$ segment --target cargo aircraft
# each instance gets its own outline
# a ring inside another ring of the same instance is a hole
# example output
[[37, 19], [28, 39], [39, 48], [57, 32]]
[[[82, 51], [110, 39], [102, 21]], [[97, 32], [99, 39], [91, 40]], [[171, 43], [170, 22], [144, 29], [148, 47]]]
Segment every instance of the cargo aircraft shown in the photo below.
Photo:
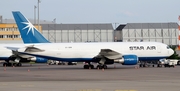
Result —
[[23, 16], [21, 12], [17, 11], [12, 11], [13, 15], [20, 32], [22, 38], [24, 42], [25, 43], [29, 43], [26, 41], [31, 41], [28, 46], [20, 47], [15, 46], [11, 45], [6, 48], [10, 49], [15, 55], [23, 55], [27, 56], [27, 55], [46, 59], [57, 60], [67, 62], [84, 62], [89, 63], [84, 65], [85, 70], [89, 68], [93, 69], [94, 65], [90, 63], [94, 62], [98, 63], [97, 67], [96, 68], [102, 69], [102, 68], [106, 69], [108, 64], [120, 63], [124, 65], [135, 65], [140, 61], [146, 61], [157, 60], [171, 56], [174, 52], [168, 45], [162, 43], [156, 42], [98, 42], [92, 43], [94, 42], [86, 43], [51, 43], [33, 26], [26, 17]]

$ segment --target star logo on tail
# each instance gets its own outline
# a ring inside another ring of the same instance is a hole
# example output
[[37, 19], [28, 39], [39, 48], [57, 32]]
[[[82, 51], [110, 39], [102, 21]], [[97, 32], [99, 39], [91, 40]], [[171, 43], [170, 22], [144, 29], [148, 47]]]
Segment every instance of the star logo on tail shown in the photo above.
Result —
[[25, 25], [27, 26], [22, 29], [23, 30], [27, 28], [28, 28], [28, 30], [27, 35], [28, 35], [30, 31], [31, 31], [34, 36], [34, 26], [28, 21], [26, 22], [22, 22], [23, 24], [27, 24]]

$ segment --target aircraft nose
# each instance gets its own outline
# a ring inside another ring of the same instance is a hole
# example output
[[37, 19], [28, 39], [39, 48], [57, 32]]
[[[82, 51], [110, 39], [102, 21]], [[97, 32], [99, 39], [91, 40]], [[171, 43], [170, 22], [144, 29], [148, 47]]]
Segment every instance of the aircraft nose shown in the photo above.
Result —
[[170, 56], [174, 54], [174, 50], [170, 49], [169, 52]]

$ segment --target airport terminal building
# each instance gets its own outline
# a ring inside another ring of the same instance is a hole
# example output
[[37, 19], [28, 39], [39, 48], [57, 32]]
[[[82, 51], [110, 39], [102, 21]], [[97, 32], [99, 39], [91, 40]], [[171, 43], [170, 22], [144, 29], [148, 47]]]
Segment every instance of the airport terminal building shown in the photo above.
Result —
[[[57, 42], [61, 43], [68, 42], [114, 42], [129, 42], [142, 41], [140, 42], [146, 41], [150, 41], [161, 42], [170, 45], [178, 45], [178, 24], [174, 22], [166, 23], [134, 23], [120, 24], [118, 27], [114, 29], [112, 24], [110, 23], [104, 23], [84, 24], [57, 24], [51, 21], [41, 20], [40, 23], [40, 27], [39, 31], [51, 42]], [[4, 21], [1, 17], [0, 22], [0, 43], [22, 43], [21, 37], [19, 33], [18, 29], [13, 19], [4, 19]], [[30, 19], [30, 22], [34, 23], [33, 19]], [[34, 24], [36, 27], [37, 29], [37, 24]]]
[[[57, 24], [53, 22], [42, 20], [44, 21], [40, 21], [40, 27], [39, 31], [51, 42], [57, 42], [61, 43], [68, 42], [113, 42], [114, 40], [114, 35], [113, 37], [114, 31], [113, 27], [111, 23], [106, 23], [88, 24]], [[22, 43], [21, 37], [20, 35], [17, 27], [14, 20], [12, 19], [6, 19], [1, 21], [0, 24], [0, 43]], [[32, 23], [34, 22], [33, 19], [30, 19], [31, 24]], [[37, 24], [33, 24], [37, 27], [36, 28], [38, 27]]]
[[52, 42], [112, 42], [114, 41], [114, 37], [113, 36], [114, 30], [112, 26], [112, 24], [108, 23], [104, 23], [100, 24], [41, 24], [42, 28], [42, 33], [46, 38]]
[[170, 45], [178, 45], [178, 24], [174, 22], [169, 22], [171, 23], [132, 23], [122, 24], [117, 27], [115, 31], [115, 41], [131, 42], [136, 41], [151, 41], [160, 42]]

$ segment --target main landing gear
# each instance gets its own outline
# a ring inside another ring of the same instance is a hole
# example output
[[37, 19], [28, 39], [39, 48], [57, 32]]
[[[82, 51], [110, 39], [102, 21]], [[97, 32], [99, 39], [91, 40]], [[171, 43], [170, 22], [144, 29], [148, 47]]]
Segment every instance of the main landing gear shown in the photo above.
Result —
[[84, 68], [85, 69], [94, 69], [94, 65], [93, 65], [90, 63], [85, 63]]
[[[90, 64], [91, 63], [87, 63], [84, 65], [84, 69], [94, 69], [94, 65]], [[103, 64], [98, 64], [96, 68], [97, 69], [107, 69], [107, 65]]]
[[[106, 60], [105, 57], [102, 57], [99, 62], [99, 63], [96, 68], [99, 69], [107, 69], [107, 65], [105, 65]], [[93, 66], [90, 62], [86, 62], [85, 66], [84, 64], [84, 69], [94, 69], [94, 64]]]
[[96, 68], [99, 69], [107, 69], [107, 65], [105, 65], [106, 60], [105, 57], [102, 57], [100, 61], [99, 62], [99, 63]]
[[105, 65], [99, 64], [99, 66], [98, 64], [96, 68], [99, 69], [107, 69], [107, 65], [103, 64]]
[[23, 65], [20, 63], [3, 63], [4, 68], [5, 67], [12, 66], [18, 66], [19, 67]]

